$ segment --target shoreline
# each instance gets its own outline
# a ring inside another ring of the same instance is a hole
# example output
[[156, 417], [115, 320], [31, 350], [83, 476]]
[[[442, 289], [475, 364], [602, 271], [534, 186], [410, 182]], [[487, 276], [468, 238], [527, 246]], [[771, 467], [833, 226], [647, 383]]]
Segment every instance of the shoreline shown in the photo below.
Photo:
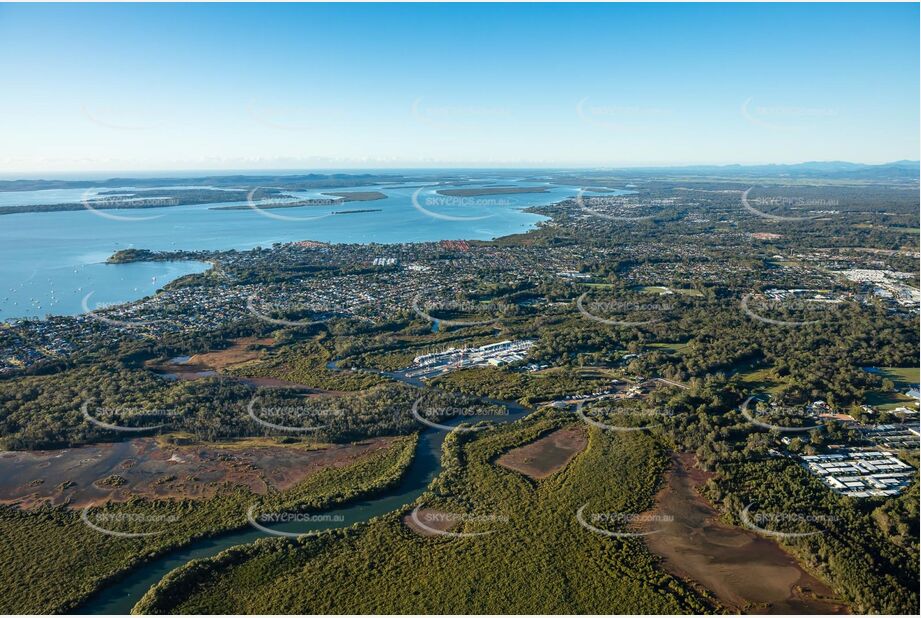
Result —
[[[248, 251], [252, 249], [239, 250], [231, 247], [217, 250], [155, 250], [141, 249], [117, 250], [102, 263], [107, 264], [129, 264], [167, 262], [183, 263], [202, 262], [211, 265], [208, 269], [179, 276], [163, 284], [159, 290], [184, 277], [203, 275], [216, 272], [220, 254], [229, 251]], [[334, 245], [339, 246], [353, 245], [357, 246], [380, 245], [419, 245], [427, 243], [437, 243], [447, 240], [463, 240], [469, 243], [489, 243], [498, 242], [504, 239], [529, 235], [554, 218], [537, 210], [555, 207], [573, 197], [567, 196], [547, 204], [539, 204], [512, 208], [517, 211], [538, 216], [538, 220], [527, 223], [526, 229], [493, 236], [487, 239], [448, 238], [432, 240], [401, 242], [397, 240], [386, 242], [375, 241], [321, 242], [326, 246]], [[12, 324], [18, 321], [46, 322], [50, 319], [77, 318], [87, 315], [92, 312], [81, 311], [77, 313], [48, 314], [43, 316], [5, 317], [0, 323]], [[158, 290], [150, 294], [122, 303], [112, 305], [111, 307], [123, 307], [157, 294]], [[127, 251], [136, 252], [139, 257], [132, 258], [122, 257], [116, 258], [119, 254]], [[290, 244], [306, 242], [320, 242], [302, 239], [288, 241], [280, 244]], [[336, 214], [359, 214], [352, 211], [333, 213]], [[18, 214], [43, 214], [41, 213], [14, 213]], [[361, 209], [362, 214], [366, 209]]]
[[126, 306], [156, 295], [175, 282], [186, 277], [205, 275], [216, 271], [218, 264], [214, 258], [206, 257], [193, 257], [185, 258], [164, 256], [158, 259], [156, 255], [142, 259], [133, 259], [122, 261], [110, 261], [112, 256], [104, 261], [93, 263], [98, 265], [113, 266], [170, 263], [186, 265], [203, 264], [208, 266], [202, 270], [180, 274], [171, 279], [163, 281], [156, 290], [132, 300], [85, 311], [82, 310], [76, 313], [52, 313], [41, 316], [6, 316], [0, 319], [0, 325], [12, 326], [21, 322], [46, 322], [53, 319], [80, 318], [101, 310]]

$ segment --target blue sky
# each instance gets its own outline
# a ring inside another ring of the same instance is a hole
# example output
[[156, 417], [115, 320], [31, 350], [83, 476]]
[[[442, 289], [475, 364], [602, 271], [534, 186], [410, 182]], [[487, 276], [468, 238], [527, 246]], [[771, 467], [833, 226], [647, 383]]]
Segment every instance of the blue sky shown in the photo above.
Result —
[[546, 4], [472, 5], [185, 5], [0, 5], [0, 173], [56, 171], [461, 166], [605, 166], [708, 163], [755, 163], [845, 160], [874, 163], [919, 156], [919, 9], [917, 4], [563, 5]]

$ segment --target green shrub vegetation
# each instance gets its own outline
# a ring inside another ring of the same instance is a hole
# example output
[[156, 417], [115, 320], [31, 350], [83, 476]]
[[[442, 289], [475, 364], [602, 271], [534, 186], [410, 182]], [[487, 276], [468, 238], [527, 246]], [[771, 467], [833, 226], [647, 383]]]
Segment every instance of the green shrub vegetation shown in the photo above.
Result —
[[397, 483], [412, 460], [416, 441], [415, 435], [399, 439], [389, 448], [368, 455], [347, 467], [326, 469], [312, 474], [292, 489], [260, 496], [238, 486], [230, 486], [208, 500], [134, 500], [92, 509], [89, 521], [106, 521], [103, 527], [120, 532], [147, 533], [152, 527], [161, 532], [153, 536], [127, 538], [112, 536], [94, 530], [81, 521], [81, 512], [62, 507], [23, 510], [9, 506], [0, 507], [0, 544], [4, 558], [0, 565], [0, 581], [3, 585], [0, 608], [3, 613], [57, 613], [71, 610], [106, 583], [129, 573], [131, 569], [194, 540], [248, 525], [245, 510], [256, 501], [263, 512], [273, 509], [320, 510], [373, 494]]
[[753, 504], [752, 512], [790, 514], [798, 519], [768, 526], [786, 532], [819, 532], [800, 537], [784, 537], [779, 541], [800, 563], [831, 583], [856, 613], [909, 614], [916, 612], [919, 602], [917, 582], [919, 578], [918, 529], [918, 486], [917, 481], [905, 494], [890, 500], [858, 500], [833, 493], [793, 461], [784, 459], [717, 466], [718, 473], [708, 484], [707, 495], [722, 507], [727, 519], [740, 525], [740, 514], [746, 505]]
[[[679, 580], [662, 571], [639, 538], [614, 538], [591, 532], [578, 524], [574, 513], [586, 502], [593, 512], [639, 513], [650, 508], [668, 460], [660, 440], [641, 431], [611, 435], [591, 429], [588, 448], [562, 470], [538, 482], [496, 465], [493, 460], [509, 448], [529, 442], [563, 423], [561, 416], [545, 413], [477, 434], [452, 434], [445, 440], [442, 474], [413, 506], [350, 528], [299, 540], [271, 539], [226, 551], [212, 559], [193, 562], [171, 573], [147, 594], [133, 610], [138, 613], [505, 613], [511, 608], [520, 613], [609, 613], [613, 607], [624, 613], [691, 613], [712, 610], [714, 605]], [[420, 536], [403, 524], [402, 517], [417, 505], [470, 515], [452, 531], [490, 533], [471, 537]]]
[[521, 373], [494, 367], [476, 367], [452, 372], [434, 379], [433, 384], [438, 387], [471, 395], [485, 396], [508, 401], [518, 400], [527, 405], [556, 398], [567, 397], [577, 394], [585, 394], [610, 385], [610, 379], [587, 378], [578, 368], [561, 370], [547, 373]]

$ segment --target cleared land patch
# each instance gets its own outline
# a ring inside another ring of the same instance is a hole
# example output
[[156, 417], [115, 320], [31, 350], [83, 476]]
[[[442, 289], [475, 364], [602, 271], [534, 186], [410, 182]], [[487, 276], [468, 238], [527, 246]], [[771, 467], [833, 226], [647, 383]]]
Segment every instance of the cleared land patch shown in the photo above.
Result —
[[659, 349], [668, 351], [669, 353], [680, 354], [684, 353], [689, 347], [689, 343], [673, 342], [658, 342], [649, 344], [646, 346], [652, 349]]
[[248, 337], [234, 340], [231, 346], [223, 350], [202, 353], [193, 355], [189, 360], [189, 364], [196, 365], [202, 365], [210, 369], [218, 371], [258, 359], [262, 356], [263, 349], [274, 344], [274, 338], [262, 338]]
[[698, 290], [692, 289], [671, 288], [666, 286], [633, 286], [633, 290], [645, 293], [662, 295], [677, 294], [687, 296], [702, 297], [703, 293]]
[[227, 369], [238, 367], [262, 359], [264, 350], [274, 344], [274, 339], [264, 338], [247, 337], [233, 340], [231, 345], [226, 349], [196, 354], [189, 357], [181, 357], [165, 362], [149, 362], [145, 365], [150, 369], [165, 376], [180, 380], [193, 380], [212, 376]]
[[763, 392], [773, 394], [780, 392], [785, 384], [775, 376], [772, 366], [766, 366], [760, 362], [754, 362], [735, 367], [731, 377], [738, 379], [741, 386], [751, 392]]
[[587, 446], [588, 441], [586, 432], [584, 427], [575, 425], [563, 428], [555, 431], [527, 445], [512, 449], [499, 457], [496, 462], [502, 466], [535, 479], [543, 479], [562, 469], [579, 453]]

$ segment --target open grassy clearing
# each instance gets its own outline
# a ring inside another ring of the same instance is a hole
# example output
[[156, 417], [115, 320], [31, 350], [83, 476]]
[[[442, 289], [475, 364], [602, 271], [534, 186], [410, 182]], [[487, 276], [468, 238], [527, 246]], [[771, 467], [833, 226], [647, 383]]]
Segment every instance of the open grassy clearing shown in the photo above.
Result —
[[869, 393], [866, 398], [867, 403], [876, 407], [882, 411], [889, 411], [904, 406], [917, 407], [918, 403], [917, 399], [906, 394], [909, 389], [918, 387], [921, 369], [914, 367], [881, 367], [867, 369], [871, 372], [884, 378], [892, 381], [895, 386], [895, 391], [877, 391]]
[[664, 286], [635, 286], [633, 289], [640, 292], [651, 294], [666, 295], [670, 293], [693, 297], [702, 297], [703, 293], [698, 290], [692, 289], [672, 288]]
[[665, 350], [671, 353], [678, 354], [684, 353], [689, 348], [689, 343], [673, 342], [656, 342], [658, 343], [647, 344], [647, 347], [656, 350]]
[[754, 362], [735, 367], [732, 377], [739, 381], [740, 385], [750, 393], [759, 393], [776, 394], [782, 390], [784, 386], [784, 382], [775, 377], [773, 372], [773, 368], [769, 366], [765, 366], [759, 362]]

